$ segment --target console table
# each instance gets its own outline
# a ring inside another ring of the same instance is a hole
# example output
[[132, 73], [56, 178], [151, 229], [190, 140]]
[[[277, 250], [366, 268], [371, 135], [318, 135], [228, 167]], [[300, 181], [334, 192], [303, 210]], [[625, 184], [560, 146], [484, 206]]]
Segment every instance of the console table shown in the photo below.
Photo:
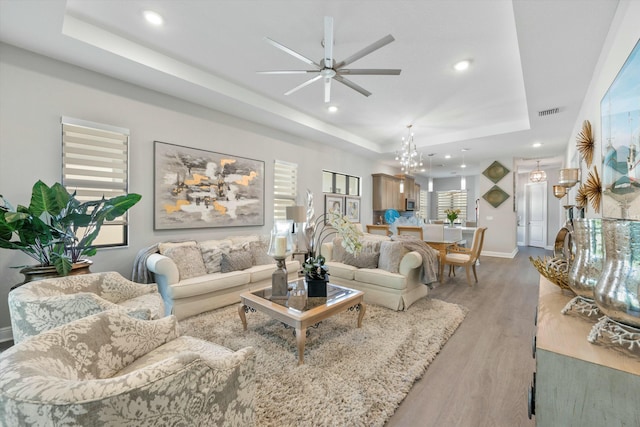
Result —
[[587, 336], [599, 316], [588, 317], [578, 312], [570, 312], [564, 315], [559, 312], [573, 296], [562, 291], [541, 275], [539, 301], [537, 312], [537, 331], [533, 348], [536, 366], [530, 397], [530, 407], [535, 414], [536, 427], [577, 426], [640, 426], [640, 351], [637, 347], [633, 350], [612, 343], [606, 334], [592, 344], [587, 341]]

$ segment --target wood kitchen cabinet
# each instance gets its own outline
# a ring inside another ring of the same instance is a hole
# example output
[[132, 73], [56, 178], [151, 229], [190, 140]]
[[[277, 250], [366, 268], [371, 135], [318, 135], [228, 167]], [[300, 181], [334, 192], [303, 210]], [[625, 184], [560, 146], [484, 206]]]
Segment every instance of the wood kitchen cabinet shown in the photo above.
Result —
[[535, 380], [530, 395], [537, 427], [576, 426], [640, 426], [640, 351], [636, 346], [633, 351], [612, 342], [606, 333], [593, 344], [587, 341], [587, 336], [600, 315], [589, 317], [573, 310], [564, 315], [559, 312], [572, 297], [541, 276], [537, 321], [537, 332], [533, 347], [536, 364]]
[[391, 175], [383, 174], [372, 174], [372, 184], [373, 192], [372, 203], [374, 211], [380, 211], [388, 209], [404, 210], [404, 196], [401, 200], [400, 187], [400, 178]]

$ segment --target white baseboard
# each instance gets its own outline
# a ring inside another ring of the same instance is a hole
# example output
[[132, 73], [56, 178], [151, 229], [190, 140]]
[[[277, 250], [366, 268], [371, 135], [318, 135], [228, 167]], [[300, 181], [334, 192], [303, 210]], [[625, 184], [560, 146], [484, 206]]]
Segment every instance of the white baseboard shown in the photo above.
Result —
[[0, 342], [4, 342], [8, 341], [13, 340], [12, 328], [10, 327], [3, 327], [5, 328], [0, 328]]
[[486, 256], [504, 258], [508, 258], [512, 259], [516, 256], [518, 252], [518, 248], [517, 247], [510, 253], [500, 252], [486, 251], [482, 251], [481, 256]]

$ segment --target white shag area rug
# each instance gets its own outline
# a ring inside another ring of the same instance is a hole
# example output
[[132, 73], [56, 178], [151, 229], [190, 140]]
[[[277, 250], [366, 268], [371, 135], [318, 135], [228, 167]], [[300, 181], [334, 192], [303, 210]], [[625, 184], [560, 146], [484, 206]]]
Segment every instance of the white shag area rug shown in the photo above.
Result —
[[236, 304], [179, 321], [182, 334], [207, 340], [235, 350], [248, 346], [256, 348], [256, 421], [258, 426], [383, 426], [407, 394], [415, 381], [421, 377], [437, 354], [465, 317], [467, 309], [461, 306], [426, 297], [415, 303], [404, 313], [368, 304], [361, 329], [356, 328], [358, 312], [346, 311], [324, 321], [316, 328], [310, 328], [305, 347], [304, 365], [298, 366], [296, 340], [291, 329], [259, 312], [247, 312], [248, 331], [243, 331]]

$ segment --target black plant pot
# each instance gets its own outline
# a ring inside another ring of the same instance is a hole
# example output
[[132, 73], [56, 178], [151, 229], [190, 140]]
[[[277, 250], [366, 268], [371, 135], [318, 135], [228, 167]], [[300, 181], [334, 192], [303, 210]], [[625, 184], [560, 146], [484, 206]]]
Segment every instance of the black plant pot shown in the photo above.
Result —
[[307, 297], [327, 297], [327, 290], [328, 276], [319, 279], [313, 278], [306, 276], [307, 290]]

